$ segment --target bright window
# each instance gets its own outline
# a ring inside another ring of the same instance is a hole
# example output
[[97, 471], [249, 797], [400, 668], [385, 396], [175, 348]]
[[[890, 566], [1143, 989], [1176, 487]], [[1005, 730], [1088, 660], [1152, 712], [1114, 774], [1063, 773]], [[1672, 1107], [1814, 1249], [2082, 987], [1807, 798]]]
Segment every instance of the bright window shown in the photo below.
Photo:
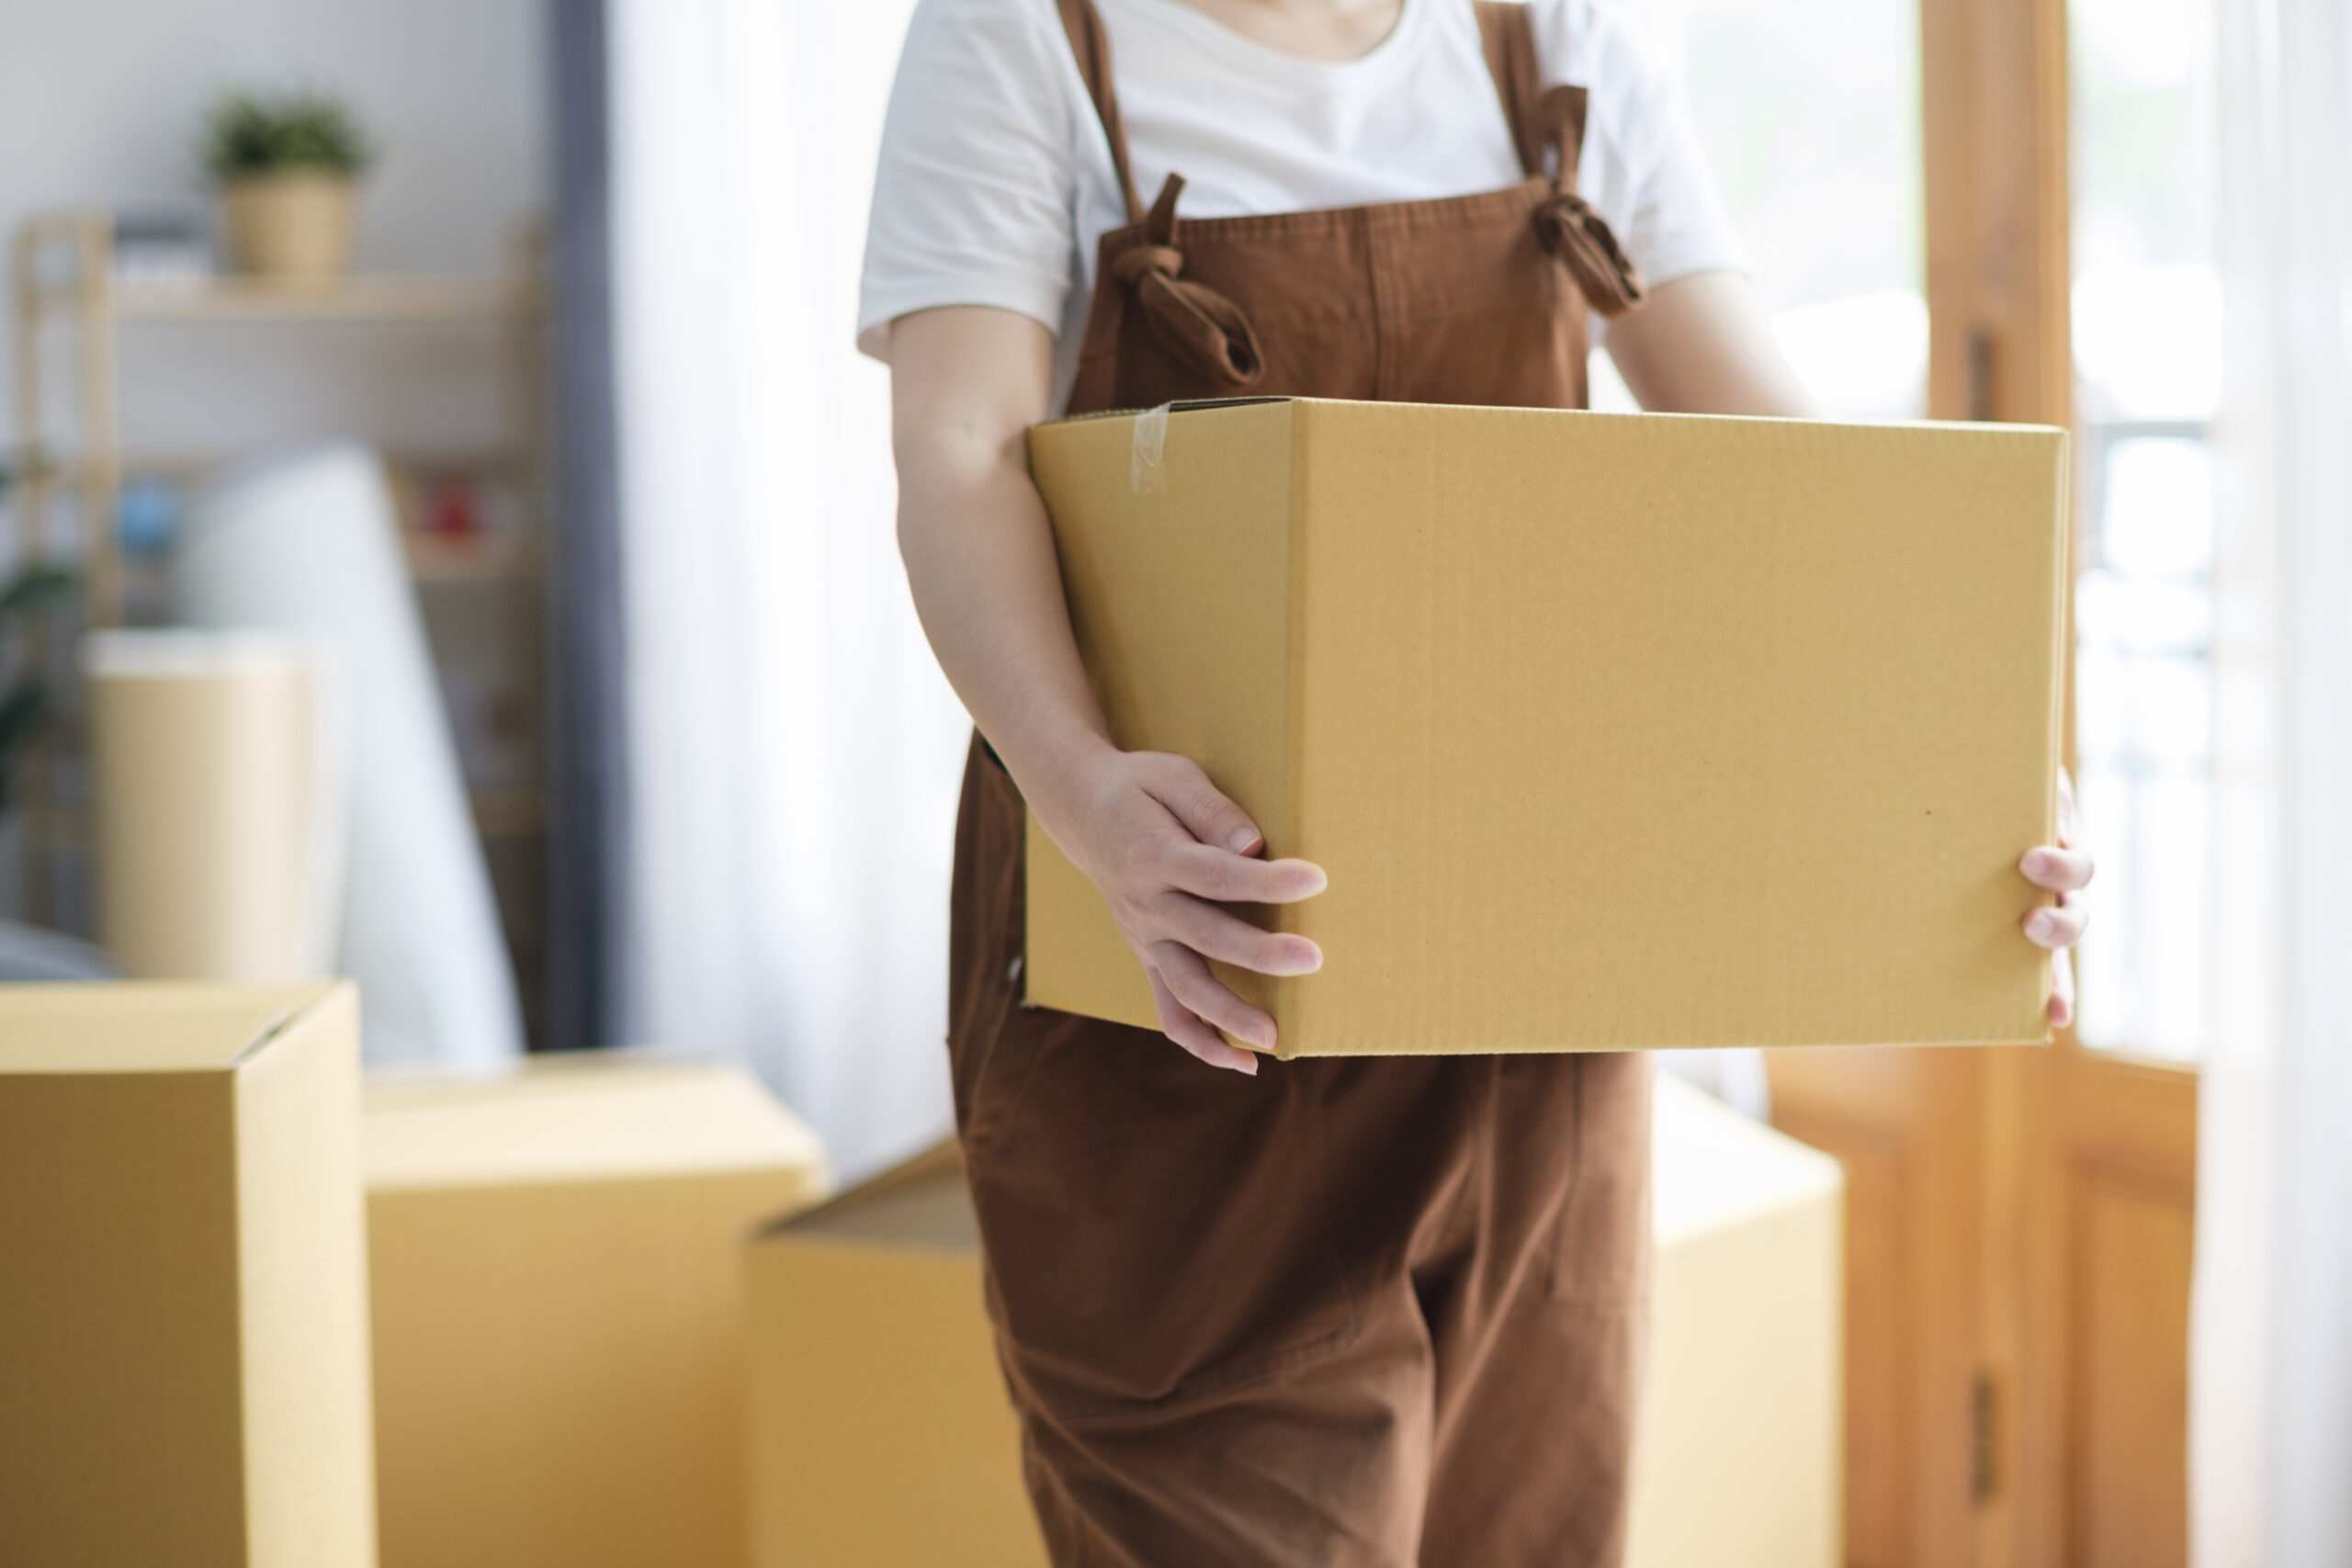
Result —
[[2206, 1032], [2211, 855], [2214, 474], [2209, 429], [2221, 392], [2221, 310], [2208, 195], [2210, 0], [2070, 0], [2074, 156], [2074, 333], [2083, 511], [2076, 599], [2075, 741], [2084, 831], [2101, 864], [2090, 898], [2094, 926], [2081, 953], [2081, 1039], [2089, 1045], [2185, 1061], [2196, 1059]]
[[[1760, 5], [1752, 0], [1621, 0], [1617, 7], [1679, 83], [1689, 117], [1750, 261], [1757, 284], [1792, 361], [1834, 417], [1906, 420], [1924, 414], [1928, 319], [1924, 297], [1917, 0], [1809, 0]], [[1596, 399], [1631, 407], [1620, 389], [1596, 376]]]

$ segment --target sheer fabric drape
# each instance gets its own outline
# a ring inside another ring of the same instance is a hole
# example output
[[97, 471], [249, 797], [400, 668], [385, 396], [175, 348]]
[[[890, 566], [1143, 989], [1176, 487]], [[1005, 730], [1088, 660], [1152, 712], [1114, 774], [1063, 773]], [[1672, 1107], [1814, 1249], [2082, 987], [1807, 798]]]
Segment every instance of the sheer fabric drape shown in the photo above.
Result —
[[670, 1045], [744, 1057], [826, 1136], [842, 1168], [853, 1174], [935, 1134], [948, 1123], [944, 1059], [946, 895], [957, 774], [969, 728], [922, 642], [895, 551], [886, 372], [853, 351], [855, 289], [876, 143], [910, 0], [718, 0], [693, 5], [613, 0], [615, 281], [639, 941], [649, 1037]]
[[2223, 476], [2217, 648], [2217, 1023], [2202, 1077], [2192, 1394], [2193, 1554], [2200, 1568], [2337, 1568], [2352, 1562], [2352, 6], [2340, 0], [2232, 0], [2217, 7], [2222, 247], [2228, 360], [2219, 443]]

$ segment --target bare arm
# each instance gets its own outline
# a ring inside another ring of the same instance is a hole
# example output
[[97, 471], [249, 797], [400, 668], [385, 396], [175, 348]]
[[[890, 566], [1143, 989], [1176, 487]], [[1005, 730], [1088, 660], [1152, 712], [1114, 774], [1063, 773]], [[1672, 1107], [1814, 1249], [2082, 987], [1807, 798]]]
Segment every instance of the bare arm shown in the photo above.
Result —
[[[1619, 371], [1646, 411], [1818, 418], [1822, 412], [1785, 358], [1747, 277], [1718, 271], [1678, 279], [1657, 289], [1644, 308], [1611, 323], [1607, 342]], [[2060, 896], [2056, 908], [2038, 907], [2026, 915], [2023, 929], [2030, 941], [2060, 953], [2049, 1020], [2062, 1028], [2073, 1021], [2073, 974], [2065, 951], [2080, 940], [2087, 920], [2077, 894], [2094, 875], [2091, 856], [2072, 846], [2074, 806], [2071, 781], [2061, 775], [2060, 844], [2028, 850], [2018, 869], [2031, 886]]]
[[899, 485], [898, 536], [918, 612], [945, 673], [1052, 839], [1095, 883], [1150, 977], [1163, 1028], [1177, 1043], [1209, 1063], [1253, 1073], [1255, 1059], [1221, 1040], [1217, 1027], [1263, 1048], [1275, 1043], [1273, 1021], [1214, 979], [1208, 957], [1270, 974], [1304, 974], [1320, 965], [1320, 952], [1306, 938], [1263, 932], [1216, 907], [1222, 902], [1288, 903], [1322, 890], [1322, 872], [1302, 861], [1261, 861], [1263, 840], [1256, 826], [1187, 759], [1117, 750], [1088, 683], [1071, 634], [1049, 524], [1028, 469], [1024, 430], [1049, 412], [1052, 337], [1041, 324], [1008, 310], [960, 306], [903, 317], [891, 327], [894, 446]]
[[1610, 354], [1629, 388], [1646, 411], [1815, 418], [1823, 412], [1787, 361], [1747, 277], [1734, 272], [1709, 272], [1677, 279], [1657, 288], [1642, 308], [1610, 322], [1607, 338]]
[[1028, 469], [1023, 433], [1048, 413], [1053, 339], [1042, 325], [1012, 312], [974, 308], [927, 311], [901, 319], [891, 329], [894, 451], [899, 479], [898, 540], [922, 625], [953, 686], [1040, 815], [1068, 816], [1074, 784], [1113, 748], [1072, 640], [1049, 525]]

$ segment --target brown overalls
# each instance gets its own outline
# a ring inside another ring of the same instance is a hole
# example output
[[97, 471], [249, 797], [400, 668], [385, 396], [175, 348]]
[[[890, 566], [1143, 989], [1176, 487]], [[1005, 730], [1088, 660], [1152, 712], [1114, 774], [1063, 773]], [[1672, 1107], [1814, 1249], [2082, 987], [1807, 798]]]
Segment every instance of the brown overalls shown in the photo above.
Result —
[[[1204, 1066], [1159, 1034], [1021, 1005], [1023, 803], [1001, 764], [976, 740], [961, 801], [953, 908], [950, 1046], [958, 1123], [988, 1262], [989, 1308], [1024, 1436], [1025, 1472], [1054, 1562], [1072, 1565], [1427, 1565], [1430, 1568], [1611, 1564], [1620, 1561], [1647, 1253], [1648, 1062], [1639, 1055], [1272, 1060], [1253, 1077]], [[1611, 312], [1639, 300], [1639, 279], [1573, 188], [1584, 113], [1581, 89], [1541, 91], [1530, 25], [1517, 4], [1478, 6], [1488, 62], [1528, 177], [1510, 188], [1459, 198], [1183, 223], [1173, 176], [1147, 215], [1134, 188], [1102, 27], [1089, 0], [1060, 0], [1063, 17], [1110, 143], [1134, 221], [1101, 239], [1099, 278], [1071, 402], [1073, 412], [1247, 393], [1499, 405], [1583, 406], [1587, 299]]]

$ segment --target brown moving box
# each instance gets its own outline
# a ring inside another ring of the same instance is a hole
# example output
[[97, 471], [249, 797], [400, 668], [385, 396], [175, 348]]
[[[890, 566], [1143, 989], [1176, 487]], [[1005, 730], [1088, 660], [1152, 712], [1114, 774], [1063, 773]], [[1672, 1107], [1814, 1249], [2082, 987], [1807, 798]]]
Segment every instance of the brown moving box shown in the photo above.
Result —
[[[2048, 961], [2017, 929], [2035, 895], [2014, 867], [2053, 830], [2069, 472], [2063, 432], [2023, 426], [1888, 425], [1272, 400], [1062, 421], [1032, 429], [1028, 451], [1053, 522], [1079, 646], [1119, 745], [1190, 755], [1258, 821], [1272, 854], [1308, 857], [1329, 872], [1329, 890], [1272, 918], [1323, 945], [1325, 969], [1301, 979], [1225, 976], [1278, 1021], [1281, 1055], [1793, 1044], [2043, 1042]], [[1030, 1002], [1152, 1027], [1149, 987], [1099, 898], [1032, 820], [1025, 985]]]
[[[982, 1305], [978, 1236], [952, 1144], [761, 1235], [752, 1246], [755, 1568], [888, 1568], [947, 1562], [977, 1568], [1043, 1568], [1045, 1557], [1020, 1479], [1019, 1443]], [[1841, 1179], [1835, 1160], [1726, 1111], [1676, 1079], [1660, 1077], [1655, 1123], [1657, 1269], [1644, 1417], [1637, 1455], [1628, 1568], [1836, 1568], [1841, 1551]]]
[[741, 1568], [745, 1553], [742, 1240], [758, 1223], [820, 1200], [830, 1185], [819, 1140], [741, 1070], [601, 1052], [586, 1058], [542, 1057], [496, 1078], [381, 1075], [368, 1083], [365, 1141], [370, 1236], [383, 1560], [388, 1568]]
[[365, 1568], [375, 1562], [363, 1210], [357, 1150], [358, 1014], [348, 985], [292, 987], [130, 983], [0, 987], [0, 1562], [29, 1568]]

